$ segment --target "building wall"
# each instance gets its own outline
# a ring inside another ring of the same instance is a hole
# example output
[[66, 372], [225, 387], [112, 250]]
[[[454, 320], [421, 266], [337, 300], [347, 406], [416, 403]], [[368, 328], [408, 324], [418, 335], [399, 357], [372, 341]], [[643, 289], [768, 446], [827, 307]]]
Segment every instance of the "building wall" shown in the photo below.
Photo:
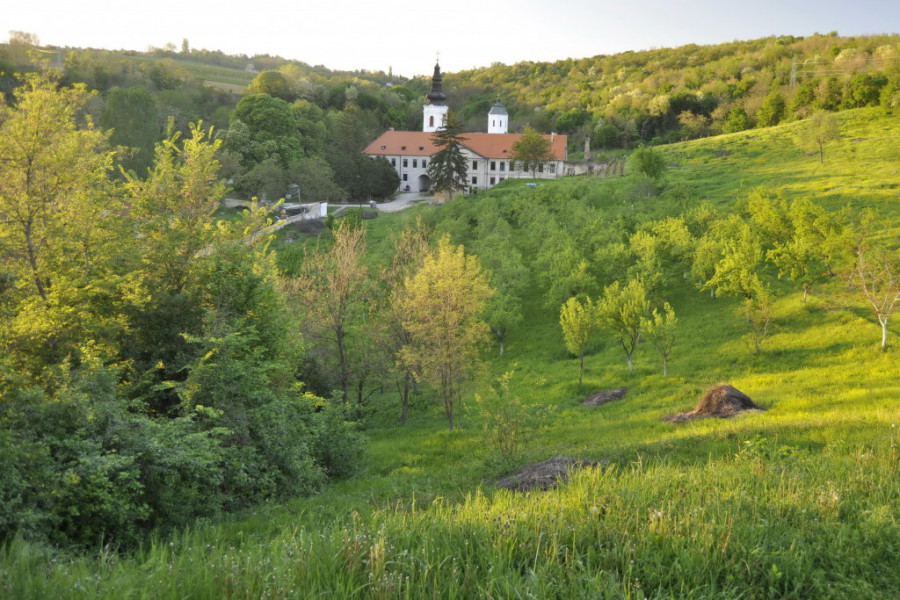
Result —
[[503, 134], [508, 133], [508, 115], [496, 114], [488, 114], [487, 125], [487, 133], [499, 133]]
[[422, 175], [427, 175], [427, 165], [430, 160], [429, 156], [417, 156], [401, 155], [393, 156], [388, 155], [384, 156], [395, 169], [400, 177], [400, 184], [397, 190], [406, 191], [406, 186], [409, 185], [409, 192], [423, 192], [431, 189], [420, 189], [420, 180]]
[[445, 105], [438, 105], [426, 104], [423, 108], [423, 132], [433, 132], [443, 127], [444, 119], [449, 107]]

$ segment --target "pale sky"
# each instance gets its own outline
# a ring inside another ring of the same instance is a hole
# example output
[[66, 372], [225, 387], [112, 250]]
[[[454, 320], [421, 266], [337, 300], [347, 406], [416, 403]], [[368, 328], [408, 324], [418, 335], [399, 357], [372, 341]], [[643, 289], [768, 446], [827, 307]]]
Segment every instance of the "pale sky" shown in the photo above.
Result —
[[8, 0], [0, 11], [0, 40], [12, 29], [37, 34], [41, 45], [143, 50], [172, 43], [179, 48], [186, 37], [192, 47], [234, 54], [269, 54], [343, 70], [389, 70], [404, 76], [429, 75], [438, 51], [444, 72], [453, 72], [498, 62], [549, 61], [688, 44], [709, 44], [777, 35], [807, 35], [837, 31], [841, 36], [900, 32], [900, 0], [616, 0], [505, 0], [459, 0], [444, 3], [425, 0], [315, 0], [258, 0], [254, 1], [166, 0]]

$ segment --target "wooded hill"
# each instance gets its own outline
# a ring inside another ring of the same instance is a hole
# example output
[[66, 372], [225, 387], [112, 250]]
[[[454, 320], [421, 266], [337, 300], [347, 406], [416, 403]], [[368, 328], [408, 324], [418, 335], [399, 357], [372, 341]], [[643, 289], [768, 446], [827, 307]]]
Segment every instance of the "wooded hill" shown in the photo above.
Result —
[[[445, 64], [444, 85], [452, 109], [460, 114], [468, 131], [483, 130], [485, 116], [499, 94], [511, 115], [510, 130], [519, 131], [526, 125], [547, 133], [554, 131], [570, 135], [570, 151], [580, 152], [587, 136], [597, 148], [627, 148], [638, 143], [672, 142], [803, 118], [818, 108], [831, 111], [877, 105], [900, 106], [900, 35], [842, 37], [832, 33], [806, 37], [784, 36], [703, 46], [692, 45], [549, 62], [526, 62], [455, 72]], [[215, 51], [193, 49], [185, 44], [179, 52], [173, 47], [143, 53], [115, 51], [41, 48], [44, 57], [63, 62], [68, 76], [104, 93], [112, 86], [144, 85], [156, 91], [162, 113], [173, 113], [189, 122], [193, 115], [221, 128], [227, 126], [226, 100], [219, 97], [212, 106], [200, 101], [193, 107], [179, 105], [186, 99], [174, 91], [204, 85], [215, 98], [214, 89], [238, 94], [247, 89], [271, 93], [289, 101], [303, 99], [326, 111], [342, 111], [352, 104], [375, 117], [373, 128], [420, 129], [422, 98], [428, 89], [431, 64], [424, 60], [421, 76], [408, 79], [381, 72], [342, 72], [274, 56], [231, 56]], [[9, 74], [30, 64], [25, 43], [0, 44], [0, 58], [5, 74], [0, 91], [10, 91]]]

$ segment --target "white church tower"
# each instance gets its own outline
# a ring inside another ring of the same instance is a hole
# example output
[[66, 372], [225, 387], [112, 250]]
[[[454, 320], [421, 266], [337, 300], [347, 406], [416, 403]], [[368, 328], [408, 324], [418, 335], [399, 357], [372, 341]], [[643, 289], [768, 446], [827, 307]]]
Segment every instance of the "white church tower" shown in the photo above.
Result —
[[439, 64], [435, 64], [431, 90], [426, 96], [429, 101], [424, 105], [423, 116], [423, 132], [432, 132], [443, 128], [447, 112], [449, 108], [446, 103], [447, 96], [442, 92], [442, 78]]
[[502, 104], [498, 94], [498, 98], [496, 104], [492, 106], [488, 114], [488, 124], [487, 133], [492, 134], [496, 133], [503, 134], [508, 133], [508, 122], [509, 116], [507, 111]]

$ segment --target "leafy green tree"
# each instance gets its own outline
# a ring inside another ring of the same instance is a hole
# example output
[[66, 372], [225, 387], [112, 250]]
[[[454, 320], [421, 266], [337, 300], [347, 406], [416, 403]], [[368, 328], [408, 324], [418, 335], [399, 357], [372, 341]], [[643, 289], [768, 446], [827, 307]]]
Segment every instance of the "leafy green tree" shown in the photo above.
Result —
[[744, 108], [740, 106], [734, 106], [728, 113], [723, 129], [723, 133], [733, 133], [743, 131], [751, 128], [752, 124], [749, 116]]
[[779, 268], [779, 277], [787, 277], [801, 285], [803, 289], [803, 304], [807, 303], [809, 291], [814, 285], [826, 282], [833, 274], [831, 267], [832, 257], [832, 240], [840, 235], [840, 229], [836, 221], [819, 206], [807, 199], [797, 199], [792, 202], [789, 209], [789, 216], [792, 233], [790, 238], [776, 244], [767, 254], [767, 258]]
[[485, 303], [493, 292], [476, 256], [465, 254], [462, 246], [453, 247], [448, 236], [443, 236], [433, 253], [426, 256], [419, 270], [406, 280], [405, 289], [399, 298], [404, 317], [403, 325], [410, 337], [410, 343], [401, 350], [400, 359], [414, 370], [416, 377], [434, 387], [438, 392], [443, 404], [448, 421], [449, 430], [453, 432], [455, 409], [461, 404], [464, 384], [475, 371], [478, 349], [486, 340], [488, 329], [481, 316]]
[[462, 128], [454, 111], [448, 111], [446, 115], [443, 128], [436, 130], [432, 135], [433, 143], [438, 149], [429, 162], [427, 169], [428, 176], [431, 182], [432, 189], [436, 192], [447, 191], [451, 200], [452, 200], [454, 190], [465, 190], [468, 184], [466, 159], [462, 152], [462, 148], [465, 138], [462, 134]]
[[746, 305], [748, 323], [751, 317], [752, 300], [765, 290], [759, 275], [760, 266], [764, 255], [759, 238], [746, 223], [741, 225], [735, 236], [724, 239], [719, 260], [715, 263], [714, 272], [703, 287], [714, 290], [716, 294], [743, 298]]
[[820, 159], [820, 164], [824, 164], [824, 146], [830, 142], [840, 138], [840, 127], [835, 117], [830, 113], [819, 111], [810, 117], [800, 133], [800, 140], [805, 145], [817, 147], [819, 151]]
[[614, 334], [622, 347], [626, 355], [629, 372], [632, 372], [632, 356], [640, 337], [643, 322], [649, 310], [649, 303], [643, 283], [639, 280], [630, 280], [623, 288], [618, 281], [604, 288], [603, 296], [597, 303], [597, 312], [600, 325]]
[[124, 291], [119, 288], [129, 269], [129, 246], [134, 234], [124, 226], [123, 205], [110, 184], [114, 156], [103, 133], [93, 128], [83, 111], [90, 96], [83, 86], [58, 87], [56, 75], [46, 72], [26, 74], [20, 87], [14, 91], [15, 103], [0, 105], [0, 246], [4, 289], [0, 303], [6, 309], [0, 319], [0, 346], [14, 357], [21, 371], [35, 377], [34, 385], [52, 384], [54, 369], [88, 339], [110, 361], [114, 356], [114, 341], [124, 327], [114, 307]]
[[346, 200], [349, 193], [337, 185], [334, 179], [334, 174], [330, 166], [324, 159], [315, 157], [297, 159], [290, 163], [284, 177], [288, 183], [294, 183], [300, 186], [301, 201], [306, 202], [341, 201]]
[[636, 172], [652, 180], [658, 180], [663, 177], [666, 171], [665, 161], [661, 154], [651, 147], [641, 145], [631, 154], [631, 162], [632, 166]]
[[873, 311], [882, 330], [881, 349], [886, 352], [888, 346], [887, 341], [889, 320], [892, 315], [900, 309], [900, 254], [896, 249], [879, 242], [873, 231], [877, 230], [878, 220], [873, 212], [867, 210], [855, 227], [853, 280]]
[[547, 162], [553, 160], [552, 148], [549, 140], [530, 127], [526, 127], [519, 140], [514, 143], [511, 148], [510, 160], [521, 165], [522, 169], [531, 171], [533, 180], [537, 175], [537, 171]]
[[104, 211], [117, 209], [109, 200], [108, 179], [113, 157], [103, 133], [90, 126], [79, 128], [78, 121], [90, 96], [84, 86], [58, 87], [56, 77], [48, 72], [25, 75], [23, 87], [16, 89], [14, 105], [0, 105], [0, 162], [3, 172], [0, 182], [0, 246], [5, 257], [5, 266], [16, 278], [18, 289], [36, 294], [47, 304], [53, 280], [63, 276], [62, 269], [76, 265], [86, 275], [95, 263], [94, 252], [104, 237], [104, 225], [112, 217]]
[[674, 348], [676, 337], [677, 318], [669, 302], [664, 302], [662, 313], [654, 308], [650, 318], [642, 318], [642, 333], [660, 354], [663, 360], [663, 375], [667, 378], [668, 370], [668, 360]]
[[584, 365], [584, 355], [597, 327], [597, 310], [592, 300], [588, 297], [583, 301], [577, 297], [571, 297], [563, 304], [560, 311], [560, 323], [566, 348], [570, 353], [579, 358], [579, 387], [583, 385]]
[[414, 225], [408, 225], [392, 240], [394, 253], [390, 265], [381, 271], [380, 279], [387, 291], [381, 307], [385, 315], [385, 327], [381, 330], [384, 334], [385, 346], [389, 351], [391, 373], [395, 376], [395, 382], [401, 406], [401, 424], [406, 425], [409, 406], [409, 395], [415, 380], [413, 365], [398, 359], [403, 348], [411, 345], [413, 340], [404, 325], [406, 317], [401, 300], [405, 294], [405, 281], [420, 269], [426, 257], [431, 251], [429, 244], [429, 232], [419, 217]]
[[145, 174], [152, 164], [155, 145], [159, 140], [161, 133], [158, 126], [158, 108], [150, 92], [144, 86], [135, 86], [127, 88], [113, 87], [107, 95], [107, 103], [100, 115], [100, 124], [107, 129], [112, 129], [109, 140], [111, 144], [129, 148], [129, 154], [120, 163], [125, 170], [132, 170], [141, 175]]
[[508, 330], [521, 322], [522, 314], [521, 297], [529, 283], [530, 273], [523, 263], [521, 254], [514, 246], [511, 239], [498, 233], [481, 238], [477, 246], [479, 256], [483, 265], [490, 276], [495, 292], [487, 302], [484, 317], [500, 344], [500, 356], [504, 355], [504, 346]]
[[290, 162], [302, 156], [302, 142], [295, 117], [290, 105], [283, 100], [266, 94], [254, 94], [243, 97], [231, 114], [225, 147], [240, 156], [243, 167], [248, 170], [269, 158], [275, 158], [281, 168], [286, 168]]
[[352, 375], [353, 353], [353, 338], [363, 335], [363, 325], [366, 316], [365, 307], [372, 285], [368, 270], [363, 261], [366, 252], [365, 229], [342, 221], [334, 231], [334, 244], [328, 249], [316, 249], [306, 255], [300, 272], [287, 286], [299, 305], [305, 307], [302, 316], [302, 329], [319, 351], [332, 358], [344, 403], [348, 402]]
[[247, 94], [265, 94], [288, 101], [293, 95], [287, 80], [279, 71], [268, 70], [260, 73], [255, 77], [248, 87]]
[[784, 99], [778, 91], [773, 89], [766, 97], [757, 112], [756, 117], [757, 123], [759, 127], [767, 127], [776, 125], [782, 121], [785, 115], [785, 111], [786, 105]]

